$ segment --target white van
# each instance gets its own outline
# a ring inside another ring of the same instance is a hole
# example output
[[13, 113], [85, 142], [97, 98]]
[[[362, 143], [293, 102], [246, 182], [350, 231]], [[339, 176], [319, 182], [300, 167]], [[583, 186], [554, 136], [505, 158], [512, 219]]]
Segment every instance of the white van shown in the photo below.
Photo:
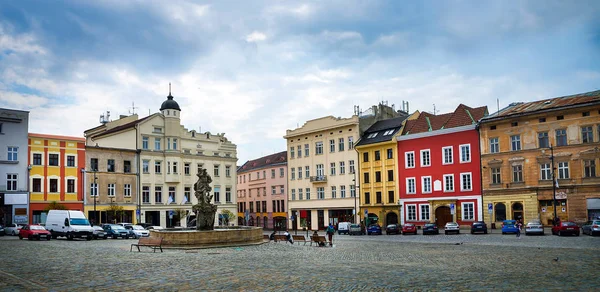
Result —
[[351, 223], [349, 222], [340, 222], [338, 225], [338, 234], [349, 234], [349, 231]]
[[93, 236], [93, 229], [83, 212], [75, 210], [50, 210], [47, 216], [45, 226], [48, 231], [50, 231], [54, 239], [58, 236], [64, 236], [71, 240], [74, 238], [86, 238], [86, 240], [91, 240]]

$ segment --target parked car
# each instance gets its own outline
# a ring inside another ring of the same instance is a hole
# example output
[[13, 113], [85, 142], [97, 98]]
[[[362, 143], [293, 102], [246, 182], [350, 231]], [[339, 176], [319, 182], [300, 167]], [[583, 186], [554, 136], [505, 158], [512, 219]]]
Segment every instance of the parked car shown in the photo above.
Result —
[[544, 228], [540, 220], [536, 219], [535, 219], [528, 222], [525, 227], [525, 235], [535, 234], [544, 235]]
[[586, 222], [582, 227], [582, 232], [585, 234], [592, 235], [590, 236], [600, 235], [600, 219], [596, 219], [598, 220], [591, 220]]
[[4, 236], [5, 235], [5, 231], [4, 226], [0, 224], [0, 236]]
[[93, 227], [92, 225], [93, 231], [93, 237], [94, 239], [98, 239], [102, 238], [103, 239], [107, 239], [108, 236], [104, 229], [101, 226], [95, 225]]
[[502, 234], [515, 233], [519, 232], [518, 231], [518, 229], [516, 225], [516, 220], [504, 220], [501, 227]]
[[117, 223], [117, 225], [120, 225], [126, 228], [134, 225], [131, 223]]
[[93, 229], [83, 212], [78, 210], [49, 210], [46, 220], [46, 229], [51, 232], [53, 238], [57, 238], [59, 236], [65, 236], [68, 240], [72, 240], [75, 238], [84, 238], [87, 240], [91, 240], [93, 236]]
[[[136, 225], [139, 225], [143, 227], [144, 229], [148, 229], [146, 228], [154, 225], [151, 223], [139, 223]], [[188, 226], [190, 226], [189, 224]]]
[[27, 238], [27, 239], [31, 240], [36, 239], [38, 240], [43, 239], [50, 240], [51, 238], [51, 233], [44, 228], [43, 226], [37, 225], [26, 225], [19, 229], [19, 239]]
[[157, 230], [164, 229], [163, 227], [159, 226], [149, 226], [145, 228], [147, 229], [145, 230]]
[[124, 239], [128, 239], [129, 237], [129, 232], [122, 225], [112, 224], [105, 224], [101, 227], [106, 231], [108, 237], [112, 237], [114, 239], [120, 237]]
[[564, 221], [559, 224], [560, 225], [554, 226], [552, 228], [552, 234], [561, 236], [570, 234], [573, 235], [579, 236], [580, 234], [580, 229], [578, 225], [573, 222], [569, 221]]
[[434, 223], [427, 223], [422, 227], [423, 235], [432, 234], [439, 234], [439, 230], [436, 224]]
[[390, 224], [386, 226], [386, 233], [387, 235], [396, 234], [401, 234], [401, 228], [399, 224]]
[[338, 234], [349, 234], [349, 228], [351, 224], [350, 222], [340, 222], [338, 225]]
[[382, 235], [382, 231], [381, 227], [377, 224], [370, 224], [367, 230], [367, 234], [369, 235], [374, 234]]
[[130, 227], [133, 232], [134, 232], [135, 238], [145, 237], [149, 237], [150, 236], [150, 232], [139, 225], [133, 225]]
[[458, 223], [454, 222], [449, 222], [445, 224], [445, 234], [448, 235], [449, 233], [453, 233], [460, 234], [460, 227]]
[[404, 235], [411, 234], [417, 235], [417, 228], [415, 224], [410, 223], [406, 223], [402, 228], [402, 232]]
[[365, 230], [361, 227], [363, 226], [359, 224], [351, 224], [349, 228], [349, 235], [363, 235], [365, 234]]
[[15, 236], [19, 234], [19, 230], [26, 224], [18, 224], [12, 223], [14, 224], [8, 224], [4, 227], [4, 231], [6, 235], [11, 235]]
[[484, 234], [487, 234], [488, 230], [487, 229], [487, 225], [485, 222], [481, 221], [476, 221], [472, 223], [471, 228], [471, 234], [476, 234], [474, 233], [480, 232]]

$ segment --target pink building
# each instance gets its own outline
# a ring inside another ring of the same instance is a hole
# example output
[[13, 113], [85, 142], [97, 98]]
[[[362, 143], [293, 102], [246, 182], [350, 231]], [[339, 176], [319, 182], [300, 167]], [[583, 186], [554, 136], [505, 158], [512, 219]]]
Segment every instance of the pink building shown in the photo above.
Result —
[[287, 152], [283, 151], [275, 154], [248, 161], [238, 168], [237, 174], [238, 225], [258, 226], [268, 229], [285, 229], [287, 217]]

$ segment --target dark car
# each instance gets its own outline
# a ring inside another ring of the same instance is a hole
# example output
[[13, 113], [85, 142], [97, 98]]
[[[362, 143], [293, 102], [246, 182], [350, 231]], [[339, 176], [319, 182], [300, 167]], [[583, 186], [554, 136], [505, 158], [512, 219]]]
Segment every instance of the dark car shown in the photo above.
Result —
[[398, 224], [390, 224], [386, 226], [386, 234], [390, 235], [391, 234], [401, 234], [400, 225]]
[[472, 223], [471, 228], [471, 234], [480, 233], [487, 234], [487, 232], [488, 232], [486, 223], [482, 221], [476, 221]]
[[436, 224], [434, 223], [428, 223], [424, 225], [422, 229], [423, 233], [423, 235], [432, 234], [439, 234], [439, 230]]
[[129, 237], [129, 231], [122, 226], [123, 225], [111, 224], [104, 224], [102, 227], [105, 231], [108, 237], [112, 237], [114, 239], [120, 237], [124, 239], [128, 239]]
[[381, 227], [377, 224], [371, 224], [367, 229], [367, 233], [368, 235], [375, 234], [382, 235], [382, 231]]
[[552, 227], [552, 234], [561, 236], [566, 235], [574, 235], [579, 236], [580, 234], [580, 229], [578, 225], [576, 223], [568, 221], [565, 221], [561, 222], [557, 225]]

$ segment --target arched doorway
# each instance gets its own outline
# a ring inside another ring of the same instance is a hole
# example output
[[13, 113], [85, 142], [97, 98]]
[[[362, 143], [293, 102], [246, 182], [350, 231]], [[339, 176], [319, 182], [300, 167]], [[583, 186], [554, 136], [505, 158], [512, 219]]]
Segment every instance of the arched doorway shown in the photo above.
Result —
[[386, 223], [387, 225], [392, 224], [397, 224], [398, 222], [398, 216], [397, 214], [393, 212], [389, 212], [386, 216]]
[[501, 222], [505, 220], [506, 220], [506, 207], [504, 203], [498, 203], [496, 204], [495, 205], [495, 221], [497, 222]]
[[266, 216], [264, 216], [263, 227], [265, 229], [269, 228], [268, 227], [268, 217]]
[[450, 222], [454, 221], [453, 220], [450, 208], [447, 206], [441, 206], [436, 209], [435, 213], [436, 217], [436, 222], [435, 222], [439, 229], [440, 228], [444, 228], [446, 223]]
[[379, 218], [376, 214], [372, 213], [369, 213], [368, 216], [368, 225], [375, 224], [377, 224], [379, 222]]
[[519, 202], [515, 202], [517, 203], [513, 203], [512, 208], [512, 219], [515, 220], [521, 219], [521, 220], [525, 219], [523, 217], [523, 205]]

